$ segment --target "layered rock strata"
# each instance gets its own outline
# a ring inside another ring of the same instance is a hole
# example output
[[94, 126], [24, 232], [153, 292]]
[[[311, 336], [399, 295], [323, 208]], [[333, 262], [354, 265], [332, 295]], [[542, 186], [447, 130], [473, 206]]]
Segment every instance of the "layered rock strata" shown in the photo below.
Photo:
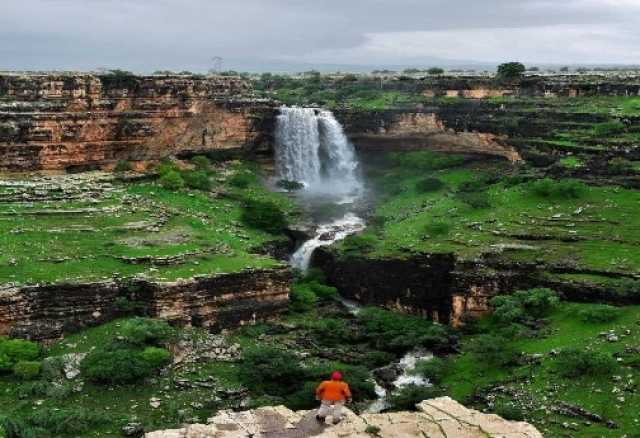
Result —
[[236, 326], [274, 317], [287, 308], [291, 272], [286, 268], [235, 273], [168, 283], [159, 283], [143, 280], [134, 281], [123, 284], [108, 282], [88, 284], [60, 284], [45, 286], [8, 287], [0, 290], [0, 334], [36, 340], [50, 340], [59, 338], [66, 333], [106, 322], [124, 314], [127, 304], [135, 306], [144, 315], [166, 319], [174, 324], [198, 326], [214, 330]]
[[244, 149], [253, 150], [270, 143], [269, 135], [270, 129], [262, 127], [265, 119], [273, 116], [272, 106], [248, 98], [251, 88], [248, 82], [236, 77], [153, 76], [149, 77], [106, 75], [5, 75], [0, 77], [0, 170], [26, 171], [31, 170], [79, 170], [95, 168], [111, 168], [117, 161], [126, 160], [141, 164], [175, 154]]
[[349, 410], [345, 419], [337, 425], [319, 424], [315, 419], [315, 411], [302, 411], [294, 412], [283, 406], [259, 408], [255, 410], [243, 412], [222, 411], [208, 421], [208, 425], [190, 425], [181, 429], [169, 430], [147, 433], [146, 438], [302, 438], [311, 437], [334, 438], [342, 437], [367, 438], [374, 436], [382, 438], [416, 438], [420, 437], [445, 438], [478, 438], [497, 437], [524, 438], [542, 438], [542, 434], [533, 426], [525, 422], [508, 421], [496, 415], [486, 414], [466, 408], [448, 397], [424, 401], [417, 405], [418, 412], [404, 412], [356, 415]]

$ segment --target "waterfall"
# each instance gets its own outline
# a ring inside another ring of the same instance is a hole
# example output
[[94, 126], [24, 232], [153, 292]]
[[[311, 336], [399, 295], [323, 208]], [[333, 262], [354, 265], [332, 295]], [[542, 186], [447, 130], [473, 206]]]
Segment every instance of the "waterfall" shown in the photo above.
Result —
[[[319, 109], [295, 107], [281, 107], [276, 126], [276, 170], [278, 179], [302, 183], [305, 187], [300, 192], [301, 197], [323, 203], [319, 207], [327, 211], [327, 202], [344, 206], [348, 209], [353, 209], [352, 204], [362, 196], [364, 186], [361, 180], [359, 165], [354, 148], [345, 135], [342, 127], [330, 111]], [[304, 271], [308, 268], [311, 257], [317, 247], [329, 245], [365, 228], [365, 221], [351, 211], [347, 210], [319, 223], [314, 237], [304, 242], [291, 257], [291, 265]]]
[[276, 162], [278, 178], [304, 184], [305, 190], [311, 192], [344, 195], [359, 191], [362, 187], [359, 175], [359, 167], [354, 148], [345, 135], [341, 125], [330, 111], [312, 108], [290, 107], [281, 107], [276, 126]]

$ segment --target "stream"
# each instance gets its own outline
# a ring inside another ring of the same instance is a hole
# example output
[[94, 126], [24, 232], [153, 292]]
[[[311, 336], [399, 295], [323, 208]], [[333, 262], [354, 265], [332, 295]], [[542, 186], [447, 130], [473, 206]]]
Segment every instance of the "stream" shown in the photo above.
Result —
[[[281, 107], [276, 126], [276, 177], [278, 181], [294, 181], [303, 185], [296, 196], [312, 219], [315, 225], [313, 236], [304, 242], [290, 257], [291, 266], [304, 272], [308, 269], [314, 251], [319, 247], [331, 245], [353, 234], [364, 230], [366, 223], [362, 216], [366, 208], [367, 191], [361, 173], [360, 165], [354, 148], [344, 133], [342, 127], [330, 111], [315, 108]], [[434, 358], [429, 351], [415, 350], [408, 353], [393, 365], [398, 369], [397, 377], [385, 388], [376, 380], [375, 388], [378, 399], [364, 410], [368, 413], [379, 413], [389, 406], [388, 397], [396, 390], [409, 385], [430, 385], [428, 379], [413, 374], [417, 361]], [[361, 310], [361, 304], [341, 298], [342, 304], [354, 315]]]

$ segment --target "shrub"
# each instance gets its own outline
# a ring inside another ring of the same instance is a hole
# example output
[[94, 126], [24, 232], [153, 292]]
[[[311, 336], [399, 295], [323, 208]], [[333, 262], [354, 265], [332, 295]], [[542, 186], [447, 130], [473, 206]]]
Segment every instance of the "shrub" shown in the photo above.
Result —
[[502, 367], [516, 363], [519, 354], [506, 337], [490, 334], [484, 334], [476, 337], [467, 345], [467, 351], [473, 354], [477, 357], [479, 362], [492, 366]]
[[292, 312], [300, 313], [314, 309], [318, 301], [318, 298], [314, 292], [305, 284], [291, 286], [289, 308]]
[[416, 183], [416, 189], [418, 192], [425, 193], [438, 191], [444, 188], [446, 184], [438, 178], [428, 177], [421, 180]]
[[40, 347], [37, 343], [20, 339], [9, 339], [4, 337], [0, 337], [0, 372], [11, 372], [13, 367], [17, 362], [24, 361], [33, 361], [39, 358], [41, 353]]
[[197, 170], [202, 171], [208, 171], [211, 165], [211, 162], [209, 158], [203, 155], [199, 155], [195, 156], [190, 160]]
[[432, 67], [427, 70], [427, 73], [430, 75], [441, 75], [445, 73], [444, 69], [437, 67]]
[[114, 171], [119, 173], [121, 172], [125, 172], [130, 171], [134, 168], [133, 167], [130, 161], [121, 160], [119, 161], [118, 161], [114, 169]]
[[389, 398], [389, 409], [393, 411], [416, 411], [416, 405], [422, 401], [438, 397], [442, 395], [442, 391], [436, 387], [430, 386], [425, 386], [409, 385], [404, 387], [403, 387], [397, 392], [393, 394]]
[[422, 360], [417, 363], [415, 367], [414, 373], [422, 376], [428, 379], [433, 384], [439, 384], [443, 379], [446, 375], [448, 370], [448, 366], [445, 360], [435, 357], [429, 360]]
[[165, 173], [160, 177], [159, 182], [162, 187], [168, 190], [176, 191], [181, 189], [185, 187], [185, 182], [181, 175], [176, 171], [172, 171]]
[[233, 186], [237, 188], [243, 189], [247, 188], [251, 185], [256, 183], [256, 177], [254, 174], [246, 172], [241, 172], [233, 176], [229, 179], [229, 183]]
[[495, 297], [490, 300], [490, 304], [494, 311], [493, 314], [497, 321], [503, 324], [510, 324], [524, 322], [528, 322], [533, 318], [540, 318], [549, 314], [559, 303], [559, 299], [555, 291], [545, 288], [535, 288], [527, 291], [517, 291], [511, 295], [504, 295]]
[[507, 420], [512, 421], [524, 421], [524, 414], [523, 410], [519, 407], [512, 404], [501, 403], [496, 405], [495, 409], [495, 413], [501, 417]]
[[545, 178], [531, 183], [531, 189], [534, 194], [541, 197], [551, 198], [572, 199], [577, 199], [583, 197], [587, 190], [587, 187], [581, 182], [573, 180], [569, 180], [555, 181], [549, 178]]
[[461, 192], [456, 195], [460, 200], [475, 209], [479, 209], [488, 208], [491, 206], [490, 199], [488, 193], [484, 192]]
[[635, 301], [640, 295], [640, 281], [635, 280], [626, 278], [617, 281], [613, 287], [615, 294], [622, 298], [630, 299]]
[[40, 375], [42, 366], [40, 362], [34, 361], [18, 361], [13, 367], [13, 371], [14, 375], [20, 379], [25, 380], [34, 380]]
[[429, 236], [434, 237], [448, 235], [452, 226], [448, 223], [443, 221], [433, 221], [425, 225], [424, 230]]
[[158, 345], [170, 341], [175, 334], [175, 330], [164, 320], [145, 318], [134, 318], [125, 321], [122, 325], [120, 332], [128, 343], [136, 345], [143, 345], [147, 344]]
[[596, 136], [600, 137], [604, 137], [624, 132], [626, 128], [624, 124], [618, 121], [612, 122], [600, 123], [593, 126], [593, 131]]
[[198, 171], [187, 171], [182, 173], [182, 177], [187, 187], [198, 190], [207, 191], [211, 189], [211, 183], [208, 173], [199, 169]]
[[37, 410], [26, 418], [27, 425], [37, 430], [61, 436], [88, 436], [88, 433], [94, 431], [102, 426], [110, 423], [113, 419], [111, 415], [102, 410], [91, 409], [77, 407], [65, 409], [49, 408]]
[[156, 170], [160, 176], [166, 175], [168, 173], [173, 171], [177, 173], [179, 169], [174, 161], [167, 159], [165, 159], [161, 161], [161, 163], [157, 166]]
[[[4, 418], [0, 417], [0, 437], [11, 438], [37, 438], [42, 435], [39, 435], [39, 431], [35, 430], [23, 421], [15, 418]], [[1, 433], [4, 432], [4, 435]]]
[[95, 383], [108, 384], [122, 384], [131, 383], [148, 376], [155, 370], [149, 363], [144, 360], [139, 349], [115, 344], [92, 350], [81, 363], [81, 371], [86, 379]]
[[410, 315], [406, 315], [373, 307], [368, 307], [363, 309], [358, 313], [357, 317], [364, 327], [364, 332], [369, 340], [380, 350], [401, 353], [418, 346], [422, 346], [436, 350], [448, 349], [456, 340], [449, 328], [435, 324], [427, 320]]
[[276, 234], [280, 233], [287, 227], [287, 220], [285, 215], [280, 206], [270, 201], [262, 201], [250, 199], [246, 200], [241, 219], [246, 225], [269, 233]]
[[142, 359], [147, 363], [149, 367], [153, 369], [157, 369], [162, 367], [168, 364], [171, 360], [171, 353], [167, 350], [163, 348], [153, 347], [146, 347], [141, 354]]
[[300, 388], [301, 382], [304, 382], [306, 376], [305, 371], [301, 366], [297, 357], [291, 353], [271, 347], [259, 347], [245, 351], [243, 360], [240, 364], [239, 369], [239, 374], [243, 382], [249, 389], [258, 393], [264, 393], [276, 396], [285, 396], [294, 392]]
[[590, 308], [579, 311], [579, 315], [580, 319], [584, 322], [593, 323], [605, 323], [614, 321], [620, 317], [620, 309], [616, 307], [608, 305], [596, 305]]
[[593, 376], [602, 375], [610, 375], [617, 369], [618, 365], [615, 359], [610, 355], [606, 353], [570, 348], [561, 351], [555, 359], [556, 368], [559, 374], [565, 377], [579, 377], [585, 375]]

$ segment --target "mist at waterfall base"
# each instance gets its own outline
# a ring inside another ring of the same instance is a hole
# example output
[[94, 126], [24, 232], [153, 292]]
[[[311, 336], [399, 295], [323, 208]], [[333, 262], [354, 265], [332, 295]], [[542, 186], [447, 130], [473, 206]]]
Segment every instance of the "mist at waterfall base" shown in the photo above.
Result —
[[317, 226], [314, 237], [304, 242], [291, 257], [291, 264], [296, 268], [303, 270], [307, 269], [314, 250], [321, 246], [326, 246], [364, 229], [365, 222], [358, 213], [363, 207], [365, 189], [357, 156], [354, 148], [344, 133], [343, 128], [330, 111], [317, 108], [281, 107], [276, 126], [276, 171], [278, 180], [295, 181], [304, 186], [296, 195], [309, 215]]

